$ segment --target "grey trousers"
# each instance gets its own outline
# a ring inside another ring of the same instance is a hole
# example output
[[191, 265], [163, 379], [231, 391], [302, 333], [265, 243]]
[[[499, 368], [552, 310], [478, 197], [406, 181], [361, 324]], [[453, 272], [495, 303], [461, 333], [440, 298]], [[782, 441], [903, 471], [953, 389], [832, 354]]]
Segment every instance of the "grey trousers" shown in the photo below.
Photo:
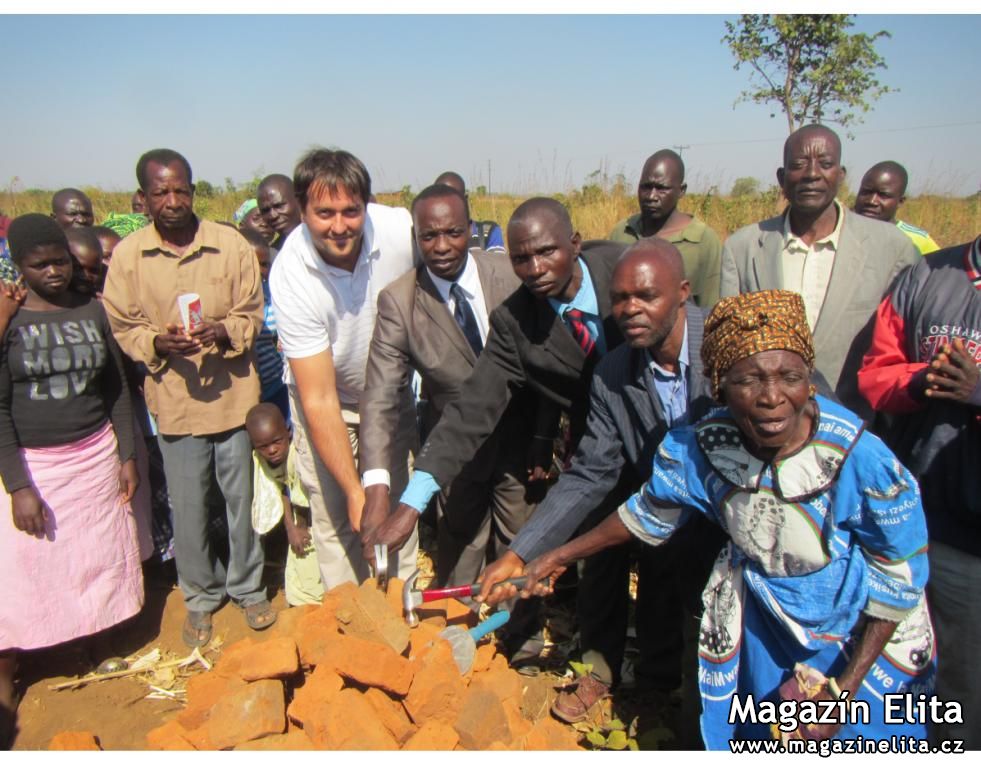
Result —
[[[242, 607], [267, 599], [261, 586], [263, 559], [260, 538], [253, 530], [251, 520], [252, 486], [252, 448], [245, 427], [218, 434], [202, 436], [161, 436], [159, 441], [173, 514], [175, 557], [179, 582], [188, 611], [212, 612], [217, 610], [226, 594]], [[229, 559], [227, 573], [213, 551], [208, 534], [209, 508], [207, 502], [208, 493], [215, 478], [225, 502], [229, 537]]]

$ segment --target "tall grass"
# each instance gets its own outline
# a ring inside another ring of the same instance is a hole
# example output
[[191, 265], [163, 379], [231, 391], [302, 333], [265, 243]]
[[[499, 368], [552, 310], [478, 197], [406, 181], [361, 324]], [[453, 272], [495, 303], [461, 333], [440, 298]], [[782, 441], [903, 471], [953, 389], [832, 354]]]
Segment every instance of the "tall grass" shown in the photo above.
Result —
[[[899, 212], [903, 220], [927, 230], [942, 247], [969, 241], [981, 233], [981, 197], [960, 198], [925, 195], [908, 199]], [[585, 239], [606, 238], [616, 222], [638, 211], [633, 191], [616, 184], [604, 189], [598, 185], [588, 185], [580, 189], [553, 195], [567, 206], [577, 228]], [[775, 215], [783, 209], [784, 203], [780, 196], [771, 191], [754, 196], [735, 197], [712, 194], [688, 194], [678, 207], [705, 221], [723, 239], [741, 226]], [[12, 217], [28, 212], [50, 212], [51, 192], [38, 190], [14, 191], [0, 191], [0, 210]], [[504, 225], [524, 197], [508, 195], [470, 195], [471, 212], [474, 219], [492, 219]], [[219, 221], [231, 221], [233, 213], [248, 193], [222, 191], [210, 197], [195, 196], [195, 210], [202, 218]], [[130, 208], [130, 192], [106, 192], [96, 188], [83, 188], [92, 200], [97, 223], [101, 221], [111, 212], [128, 212]], [[411, 194], [405, 191], [378, 194], [379, 203], [407, 206], [411, 201]], [[850, 196], [843, 201], [850, 207], [854, 199]]]

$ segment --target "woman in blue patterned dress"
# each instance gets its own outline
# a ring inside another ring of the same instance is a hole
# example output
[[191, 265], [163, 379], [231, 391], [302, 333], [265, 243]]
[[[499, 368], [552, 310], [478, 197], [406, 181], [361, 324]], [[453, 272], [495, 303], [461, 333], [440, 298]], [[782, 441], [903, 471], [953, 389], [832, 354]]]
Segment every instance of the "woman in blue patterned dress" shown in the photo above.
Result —
[[[917, 482], [877, 437], [863, 430], [862, 420], [838, 404], [816, 395], [809, 378], [815, 356], [800, 296], [786, 291], [765, 291], [721, 300], [706, 322], [703, 358], [718, 400], [723, 406], [695, 425], [671, 431], [658, 449], [650, 481], [599, 527], [528, 564], [530, 583], [560, 575], [568, 563], [634, 536], [654, 546], [663, 542], [693, 514], [703, 514], [721, 526], [732, 539], [719, 556], [703, 595], [704, 608], [699, 641], [699, 685], [702, 697], [702, 734], [708, 749], [728, 749], [730, 738], [770, 738], [781, 733], [767, 721], [765, 702], [847, 699], [866, 703], [870, 721], [785, 727], [786, 735], [808, 738], [881, 738], [893, 735], [927, 738], [922, 711], [908, 723], [901, 705], [899, 722], [887, 722], [886, 702], [889, 694], [931, 694], [935, 668], [933, 633], [923, 596], [927, 578], [926, 529]], [[858, 721], [866, 705], [846, 709]], [[745, 706], [751, 693], [757, 722]]]

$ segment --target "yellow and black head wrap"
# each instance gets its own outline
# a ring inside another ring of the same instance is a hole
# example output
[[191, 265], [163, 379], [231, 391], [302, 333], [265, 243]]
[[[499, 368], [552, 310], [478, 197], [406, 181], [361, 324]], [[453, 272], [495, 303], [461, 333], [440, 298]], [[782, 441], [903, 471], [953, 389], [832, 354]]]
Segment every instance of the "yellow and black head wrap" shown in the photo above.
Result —
[[702, 356], [706, 375], [710, 377], [714, 396], [719, 400], [722, 376], [737, 362], [759, 352], [771, 350], [788, 350], [800, 355], [809, 368], [813, 368], [814, 358], [813, 342], [801, 296], [794, 292], [782, 290], [765, 290], [721, 299], [712, 310], [705, 324], [705, 334], [702, 346]]

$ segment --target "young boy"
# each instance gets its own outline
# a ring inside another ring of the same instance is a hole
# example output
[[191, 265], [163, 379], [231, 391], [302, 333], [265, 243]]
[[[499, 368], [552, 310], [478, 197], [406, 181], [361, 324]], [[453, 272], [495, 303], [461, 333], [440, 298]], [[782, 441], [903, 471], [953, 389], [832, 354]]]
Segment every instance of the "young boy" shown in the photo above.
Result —
[[75, 262], [76, 269], [72, 279], [72, 287], [81, 293], [101, 298], [106, 276], [106, 272], [103, 262], [103, 253], [101, 244], [91, 227], [72, 227], [65, 231], [68, 240], [69, 250]]
[[261, 534], [266, 533], [283, 517], [289, 545], [285, 575], [285, 591], [289, 605], [320, 604], [324, 593], [310, 529], [310, 514], [308, 498], [300, 483], [295, 466], [296, 460], [290, 432], [279, 409], [273, 403], [260, 403], [249, 410], [246, 419], [246, 428], [253, 446], [254, 484], [252, 515], [254, 529]]

